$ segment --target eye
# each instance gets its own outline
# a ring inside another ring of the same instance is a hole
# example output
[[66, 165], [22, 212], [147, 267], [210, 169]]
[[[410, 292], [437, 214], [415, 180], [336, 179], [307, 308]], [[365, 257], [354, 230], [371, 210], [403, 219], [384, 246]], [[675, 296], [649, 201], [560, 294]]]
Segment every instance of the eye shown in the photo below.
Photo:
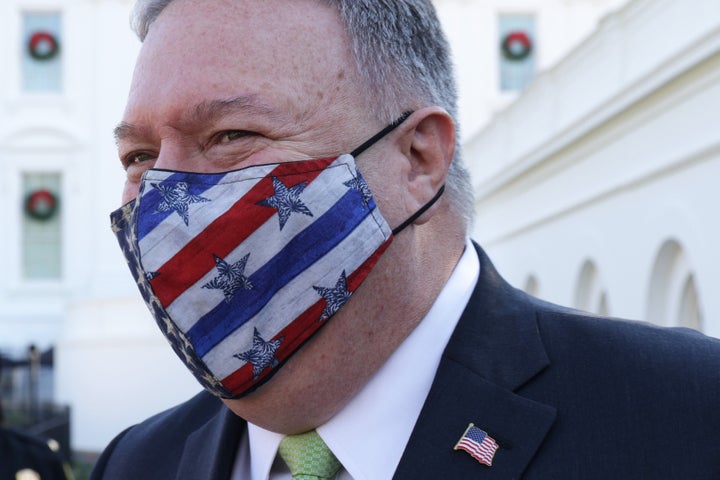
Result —
[[147, 152], [132, 152], [132, 153], [125, 155], [122, 159], [123, 166], [127, 169], [135, 166], [139, 166], [144, 163], [154, 160], [156, 158], [154, 154]]
[[254, 132], [243, 130], [228, 130], [220, 133], [217, 138], [217, 142], [221, 144], [229, 143], [238, 139], [246, 137], [258, 135]]

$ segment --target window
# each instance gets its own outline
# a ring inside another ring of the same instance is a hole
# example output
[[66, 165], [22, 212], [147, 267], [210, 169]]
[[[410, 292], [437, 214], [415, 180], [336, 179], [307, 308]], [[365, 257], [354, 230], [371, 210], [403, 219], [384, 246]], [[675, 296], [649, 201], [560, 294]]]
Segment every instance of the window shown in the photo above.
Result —
[[605, 316], [609, 315], [609, 304], [607, 292], [604, 288], [598, 269], [592, 260], [586, 260], [582, 266], [576, 286], [574, 306], [579, 309]]
[[25, 12], [23, 16], [20, 45], [23, 50], [21, 56], [22, 88], [24, 92], [35, 93], [56, 93], [62, 91], [62, 52], [61, 29], [61, 17], [59, 13], [33, 13]]
[[662, 245], [657, 254], [650, 280], [650, 286], [647, 303], [647, 320], [666, 326], [684, 326], [703, 331], [703, 312], [701, 299], [694, 270], [684, 247], [678, 240], [668, 239]]
[[502, 91], [518, 91], [524, 89], [532, 80], [535, 74], [537, 50], [535, 30], [535, 17], [531, 15], [500, 15], [498, 29], [499, 34], [498, 45], [498, 51], [500, 79], [500, 87]]
[[22, 236], [23, 241], [22, 256], [22, 269], [23, 277], [28, 280], [56, 280], [61, 278], [62, 271], [61, 240], [61, 217], [60, 213], [61, 205], [59, 201], [61, 188], [61, 176], [57, 173], [31, 173], [23, 175], [23, 190], [24, 194], [23, 203]]

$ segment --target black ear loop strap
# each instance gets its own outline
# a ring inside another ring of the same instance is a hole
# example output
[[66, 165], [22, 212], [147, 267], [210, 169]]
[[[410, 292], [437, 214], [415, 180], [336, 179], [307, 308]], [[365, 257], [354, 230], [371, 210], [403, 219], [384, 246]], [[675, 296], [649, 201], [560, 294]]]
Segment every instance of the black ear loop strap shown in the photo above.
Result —
[[[358, 147], [349, 154], [355, 158], [366, 150], [383, 137], [403, 123], [413, 112], [411, 111], [406, 111], [398, 118]], [[396, 235], [411, 224], [437, 202], [442, 195], [445, 189], [445, 185], [443, 184], [433, 198], [399, 226], [392, 230], [393, 235]]]
[[433, 198], [424, 205], [415, 213], [400, 225], [392, 230], [393, 235], [397, 235], [399, 233], [404, 229], [411, 224], [424, 213], [434, 204], [437, 202], [442, 195], [445, 189], [445, 185], [443, 184]]
[[390, 132], [396, 128], [406, 120], [413, 112], [411, 111], [406, 111], [397, 119], [376, 134], [350, 153], [354, 157], [356, 157], [366, 150], [375, 143]]

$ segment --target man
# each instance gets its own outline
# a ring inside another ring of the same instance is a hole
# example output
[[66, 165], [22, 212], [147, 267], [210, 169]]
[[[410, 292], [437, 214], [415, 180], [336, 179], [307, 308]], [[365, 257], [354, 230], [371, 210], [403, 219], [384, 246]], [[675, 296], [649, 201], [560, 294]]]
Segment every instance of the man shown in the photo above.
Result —
[[37, 480], [44, 479], [65, 480], [71, 477], [71, 473], [58, 453], [51, 448], [49, 444], [39, 439], [14, 430], [4, 428], [4, 411], [0, 403], [0, 480]]
[[455, 145], [455, 94], [447, 46], [430, 2], [422, 0], [227, 0], [147, 0], [137, 5], [135, 27], [143, 43], [124, 116], [116, 131], [120, 157], [128, 173], [122, 208], [113, 214], [113, 226], [146, 302], [176, 352], [208, 391], [119, 435], [95, 467], [94, 479], [274, 479], [295, 476], [295, 440], [329, 447], [336, 465], [317, 478], [365, 479], [470, 478], [720, 478], [720, 411], [720, 344], [699, 334], [596, 318], [538, 301], [506, 285], [480, 248], [465, 240], [473, 204], [470, 185]]

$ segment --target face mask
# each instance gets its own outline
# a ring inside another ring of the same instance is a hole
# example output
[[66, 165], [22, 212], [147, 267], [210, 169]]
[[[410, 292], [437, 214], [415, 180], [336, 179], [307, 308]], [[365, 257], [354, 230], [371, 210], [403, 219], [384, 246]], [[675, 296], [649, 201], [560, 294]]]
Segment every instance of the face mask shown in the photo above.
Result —
[[442, 189], [426, 206], [393, 231], [381, 215], [367, 185], [356, 166], [353, 158], [402, 122], [409, 113], [370, 139], [353, 153], [333, 158], [254, 166], [226, 173], [206, 174], [149, 169], [144, 175], [137, 198], [111, 214], [112, 226], [144, 300], [176, 353], [206, 389], [221, 398], [237, 398], [254, 390], [266, 380], [349, 300], [398, 232], [410, 224], [440, 197]]

